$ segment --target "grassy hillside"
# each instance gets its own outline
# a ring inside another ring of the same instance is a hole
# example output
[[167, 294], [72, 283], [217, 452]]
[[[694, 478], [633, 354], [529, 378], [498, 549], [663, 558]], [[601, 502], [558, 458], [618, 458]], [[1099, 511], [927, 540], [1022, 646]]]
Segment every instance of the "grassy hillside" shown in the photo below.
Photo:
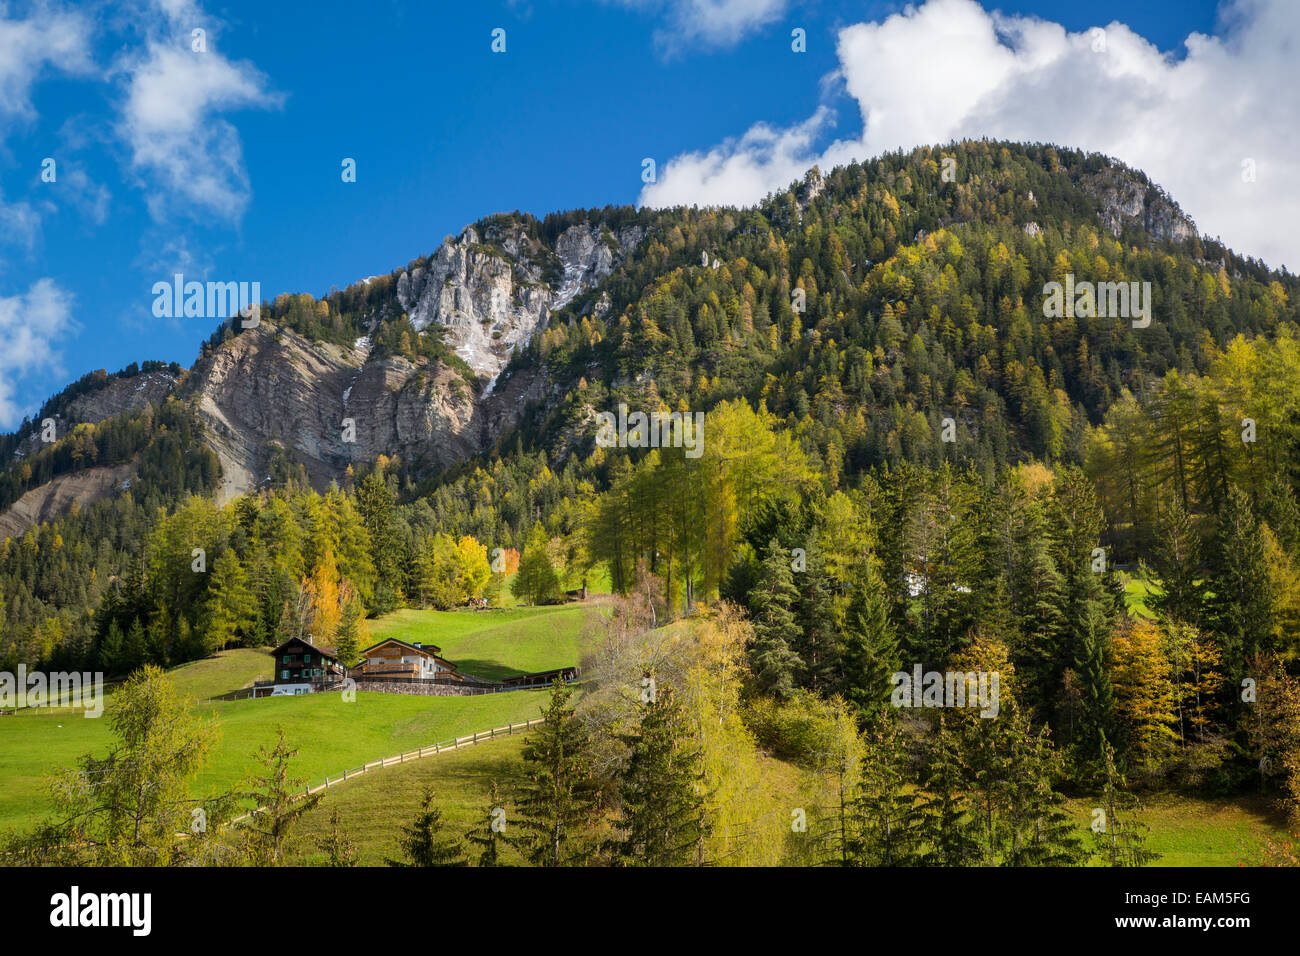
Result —
[[582, 635], [589, 616], [598, 612], [598, 603], [476, 611], [428, 611], [404, 609], [368, 623], [368, 638], [372, 642], [392, 637], [410, 642], [433, 643], [441, 648], [443, 656], [467, 673], [487, 679], [500, 679], [518, 674], [579, 664], [581, 655]]
[[[522, 751], [526, 734], [521, 733], [372, 773], [331, 788], [322, 803], [304, 819], [298, 833], [313, 834], [328, 830], [330, 813], [338, 810], [341, 828], [356, 846], [360, 865], [383, 865], [386, 858], [400, 857], [398, 845], [401, 829], [416, 816], [425, 787], [432, 787], [450, 834], [461, 835], [478, 824], [488, 812], [492, 782], [498, 785], [499, 806], [506, 808], [507, 835], [510, 829], [512, 787], [523, 772]], [[789, 807], [810, 805], [810, 789], [814, 785], [808, 775], [787, 763], [773, 759], [766, 762], [762, 788], [773, 813], [753, 823], [753, 831], [778, 842], [786, 839], [789, 832]], [[296, 846], [296, 863], [320, 862], [321, 855], [308, 839]], [[506, 847], [502, 860], [515, 866], [523, 863], [516, 851]]]
[[[545, 691], [520, 691], [470, 697], [427, 697], [359, 692], [351, 704], [335, 693], [235, 701], [210, 700], [270, 674], [271, 659], [263, 650], [239, 649], [178, 667], [171, 672], [179, 691], [195, 700], [196, 711], [217, 721], [221, 734], [204, 772], [195, 781], [194, 793], [200, 796], [228, 788], [258, 766], [254, 756], [261, 746], [273, 747], [278, 725], [283, 727], [290, 745], [299, 749], [292, 772], [314, 784], [345, 769], [439, 741], [536, 717], [545, 701]], [[578, 663], [585, 608], [569, 606], [479, 613], [403, 611], [378, 623], [378, 628], [393, 628], [396, 636], [439, 643], [453, 661], [472, 660], [472, 673], [493, 677]], [[0, 764], [5, 772], [0, 787], [0, 828], [29, 825], [48, 811], [43, 773], [74, 765], [83, 752], [105, 753], [112, 740], [108, 718], [87, 719], [78, 712], [37, 708], [0, 719]], [[112, 710], [111, 692], [105, 706]]]
[[[1167, 794], [1143, 796], [1145, 806], [1138, 819], [1151, 827], [1146, 846], [1161, 855], [1152, 865], [1162, 867], [1259, 865], [1262, 861], [1264, 841], [1285, 836], [1283, 821], [1267, 802], [1258, 798], [1206, 799]], [[1072, 815], [1081, 827], [1088, 827], [1096, 800], [1076, 799], [1068, 801]]]

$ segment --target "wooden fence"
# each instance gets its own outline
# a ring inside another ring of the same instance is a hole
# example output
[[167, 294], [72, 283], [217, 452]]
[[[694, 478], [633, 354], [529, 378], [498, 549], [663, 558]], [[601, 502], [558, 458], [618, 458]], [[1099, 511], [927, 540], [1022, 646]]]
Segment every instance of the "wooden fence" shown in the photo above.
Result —
[[525, 730], [543, 721], [543, 717], [537, 717], [520, 724], [511, 723], [505, 726], [442, 742], [362, 765], [332, 777], [327, 776], [324, 782], [295, 794], [295, 798], [300, 798], [320, 791], [362, 774], [468, 746], [500, 736], [512, 735], [516, 729]]
[[[538, 717], [519, 724], [510, 723], [505, 726], [445, 741], [368, 763], [333, 776], [327, 776], [324, 782], [295, 793], [291, 799], [300, 799], [366, 773], [379, 770], [472, 745], [501, 736], [510, 736], [517, 730], [526, 730], [542, 722], [546, 718]], [[237, 823], [249, 818], [252, 814], [247, 812], [231, 822]]]

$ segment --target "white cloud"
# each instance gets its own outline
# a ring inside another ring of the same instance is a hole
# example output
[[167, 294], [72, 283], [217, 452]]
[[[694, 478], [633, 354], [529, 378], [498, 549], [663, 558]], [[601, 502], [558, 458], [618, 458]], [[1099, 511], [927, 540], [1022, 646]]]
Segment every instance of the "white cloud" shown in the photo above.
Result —
[[[89, 32], [87, 22], [82, 15], [47, 5], [38, 5], [26, 19], [8, 18], [6, 8], [0, 3], [0, 137], [14, 124], [28, 122], [36, 118], [31, 98], [32, 89], [42, 75], [50, 70], [82, 75], [94, 70], [87, 43]], [[8, 203], [0, 195], [0, 240], [31, 249], [40, 233], [41, 215], [32, 204], [25, 202]]]
[[127, 62], [127, 88], [119, 129], [130, 148], [132, 165], [161, 189], [148, 198], [153, 218], [162, 220], [178, 209], [197, 218], [210, 214], [235, 223], [241, 216], [251, 196], [238, 130], [220, 114], [234, 109], [275, 107], [282, 98], [268, 89], [266, 77], [250, 63], [231, 61], [215, 49], [214, 23], [207, 21], [204, 52], [191, 49], [191, 31], [205, 20], [193, 4], [160, 0], [159, 5], [169, 22], [165, 35], [148, 38], [145, 53]]
[[[824, 106], [803, 124], [784, 131], [761, 126], [705, 152], [687, 153], [661, 166], [658, 182], [643, 188], [643, 205], [752, 203], [785, 186], [814, 163], [826, 168], [891, 150], [970, 137], [1046, 141], [1107, 153], [1143, 170], [1168, 190], [1204, 231], [1274, 265], [1300, 266], [1300, 188], [1300, 101], [1292, 92], [1300, 86], [1300, 5], [1286, 0], [1235, 0], [1224, 8], [1218, 35], [1190, 34], [1183, 59], [1168, 56], [1120, 22], [1104, 26], [1104, 50], [1092, 31], [1072, 33], [1046, 20], [990, 14], [972, 0], [930, 0], [882, 21], [848, 26], [838, 34], [839, 77], [863, 114], [863, 135], [813, 150], [809, 134], [826, 124]], [[1253, 159], [1257, 181], [1242, 182], [1242, 163]]]
[[5, 344], [0, 350], [0, 427], [13, 428], [31, 408], [22, 408], [14, 397], [18, 379], [43, 369], [54, 375], [62, 375], [60, 344], [77, 330], [77, 324], [72, 317], [72, 297], [51, 279], [43, 278], [34, 282], [26, 293], [0, 298], [0, 340]]
[[689, 44], [699, 44], [720, 47], [732, 46], [745, 36], [779, 19], [785, 14], [789, 0], [616, 0], [624, 6], [665, 12], [669, 25], [655, 30], [655, 42], [662, 50], [673, 50]]
[[30, 91], [41, 73], [48, 68], [71, 73], [83, 73], [93, 69], [87, 45], [88, 27], [86, 20], [80, 14], [42, 5], [28, 19], [7, 19], [4, 7], [0, 4], [0, 117], [31, 119], [34, 114]]

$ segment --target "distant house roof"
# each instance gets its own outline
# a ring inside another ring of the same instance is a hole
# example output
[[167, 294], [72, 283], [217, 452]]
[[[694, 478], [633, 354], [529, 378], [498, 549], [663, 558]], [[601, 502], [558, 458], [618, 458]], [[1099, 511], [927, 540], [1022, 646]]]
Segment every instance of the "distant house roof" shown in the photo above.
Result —
[[506, 678], [500, 682], [504, 686], [543, 684], [550, 683], [557, 677], [564, 681], [574, 680], [578, 674], [578, 668], [571, 666], [546, 671], [529, 673]]
[[360, 656], [364, 658], [376, 649], [386, 644], [394, 644], [411, 650], [417, 653], [434, 658], [454, 670], [458, 669], [456, 665], [440, 656], [441, 647], [431, 644], [415, 644], [389, 637], [374, 644], [360, 652]]
[[326, 657], [337, 660], [337, 649], [331, 646], [316, 645], [307, 639], [294, 637], [287, 640], [273, 650], [272, 654], [277, 655], [292, 645], [301, 645], [302, 649], [309, 651], [315, 651]]

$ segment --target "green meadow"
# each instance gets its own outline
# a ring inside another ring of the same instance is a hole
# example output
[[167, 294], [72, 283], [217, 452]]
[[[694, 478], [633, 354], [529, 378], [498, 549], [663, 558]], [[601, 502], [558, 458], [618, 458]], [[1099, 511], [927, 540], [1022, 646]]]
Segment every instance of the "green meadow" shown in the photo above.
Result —
[[[195, 712], [217, 723], [220, 734], [204, 771], [196, 778], [193, 793], [200, 797], [228, 789], [259, 767], [255, 757], [260, 747], [273, 747], [280, 726], [297, 752], [291, 773], [313, 784], [346, 769], [433, 743], [537, 717], [546, 699], [545, 691], [520, 691], [464, 697], [428, 697], [361, 692], [349, 703], [338, 693], [237, 700], [216, 699], [271, 675], [273, 661], [265, 650], [236, 649], [171, 670], [178, 691], [194, 700]], [[370, 641], [389, 636], [438, 644], [446, 657], [477, 677], [494, 678], [579, 663], [583, 630], [590, 605], [491, 611], [424, 612], [405, 610], [370, 623]], [[49, 812], [44, 775], [75, 764], [83, 753], [105, 754], [112, 740], [108, 717], [89, 719], [72, 710], [33, 708], [0, 718], [0, 828], [28, 826]], [[111, 712], [113, 695], [109, 691], [105, 708]]]

